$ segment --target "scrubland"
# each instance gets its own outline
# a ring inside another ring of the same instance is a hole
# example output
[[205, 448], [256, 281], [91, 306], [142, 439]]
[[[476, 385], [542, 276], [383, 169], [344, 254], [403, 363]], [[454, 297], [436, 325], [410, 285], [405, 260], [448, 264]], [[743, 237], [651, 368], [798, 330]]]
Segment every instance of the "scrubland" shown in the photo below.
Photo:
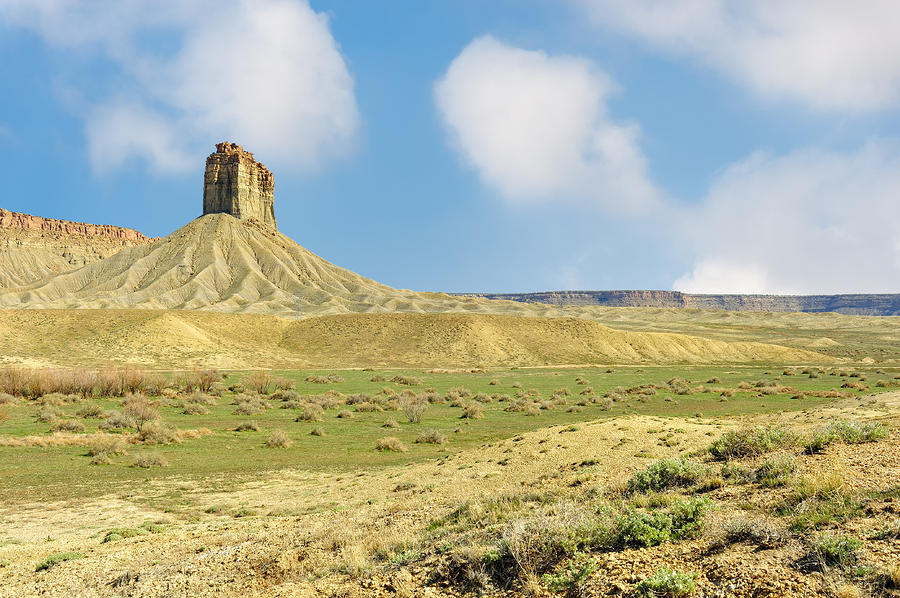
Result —
[[900, 368], [857, 366], [635, 366], [501, 369], [483, 368], [148, 372], [135, 368], [0, 368], [0, 521], [0, 595], [353, 595], [644, 595], [648, 596], [893, 595], [897, 587], [900, 445], [897, 435]]

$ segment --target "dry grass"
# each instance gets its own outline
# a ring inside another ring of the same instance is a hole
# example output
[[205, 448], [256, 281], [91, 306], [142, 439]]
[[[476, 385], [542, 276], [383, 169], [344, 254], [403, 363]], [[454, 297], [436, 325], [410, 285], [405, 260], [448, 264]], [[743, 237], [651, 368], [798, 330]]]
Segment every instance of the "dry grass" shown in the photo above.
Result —
[[386, 451], [397, 452], [407, 452], [408, 449], [400, 439], [396, 437], [382, 437], [376, 443], [376, 450], [384, 452]]
[[292, 441], [284, 430], [276, 429], [270, 435], [266, 441], [266, 446], [272, 448], [288, 448], [292, 445]]
[[149, 469], [155, 467], [164, 467], [168, 465], [168, 463], [161, 455], [152, 453], [142, 453], [135, 456], [132, 467]]

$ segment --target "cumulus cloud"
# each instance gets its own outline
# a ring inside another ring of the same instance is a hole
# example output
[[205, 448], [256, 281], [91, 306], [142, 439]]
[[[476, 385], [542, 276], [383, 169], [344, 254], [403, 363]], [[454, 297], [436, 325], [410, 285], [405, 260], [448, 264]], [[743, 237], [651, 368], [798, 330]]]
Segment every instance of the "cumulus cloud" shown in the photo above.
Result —
[[900, 143], [885, 140], [870, 143], [856, 151], [844, 153], [808, 149], [780, 157], [757, 153], [723, 171], [714, 181], [702, 205], [679, 213], [672, 221], [679, 223], [674, 237], [698, 256], [692, 270], [673, 283], [676, 290], [703, 293], [765, 293], [788, 294], [900, 291]]
[[87, 100], [82, 111], [91, 162], [97, 170], [115, 168], [136, 157], [144, 160], [154, 169], [165, 173], [196, 166], [182, 158], [207, 153], [212, 143], [226, 139], [240, 143], [283, 167], [310, 169], [348, 150], [359, 123], [352, 79], [329, 28], [327, 17], [314, 11], [304, 0], [243, 0], [223, 5], [212, 0], [193, 2], [140, 0], [118, 3], [76, 3], [53, 0], [42, 2], [0, 0], [0, 19], [11, 25], [31, 28], [53, 47], [86, 54], [97, 53], [118, 67], [118, 73], [105, 83], [113, 90], [95, 95], [96, 82], [78, 88]]
[[484, 181], [513, 201], [540, 201], [562, 199], [582, 200], [620, 211], [635, 211], [645, 208], [656, 200], [657, 192], [647, 177], [645, 160], [638, 145], [638, 125], [613, 123], [607, 114], [606, 101], [616, 88], [611, 79], [585, 59], [569, 56], [551, 56], [541, 51], [531, 51], [509, 46], [487, 35], [472, 41], [452, 62], [444, 75], [435, 85], [435, 100], [456, 147], [467, 162], [477, 170]]
[[866, 0], [862, 2], [839, 0], [759, 0], [748, 2], [741, 0], [684, 0], [677, 2], [665, 0], [573, 0], [597, 26], [635, 37], [667, 53], [689, 57], [722, 73], [765, 98], [794, 100], [824, 110], [874, 110], [896, 107], [900, 98], [900, 40], [896, 25], [900, 20], [900, 4], [894, 0]]

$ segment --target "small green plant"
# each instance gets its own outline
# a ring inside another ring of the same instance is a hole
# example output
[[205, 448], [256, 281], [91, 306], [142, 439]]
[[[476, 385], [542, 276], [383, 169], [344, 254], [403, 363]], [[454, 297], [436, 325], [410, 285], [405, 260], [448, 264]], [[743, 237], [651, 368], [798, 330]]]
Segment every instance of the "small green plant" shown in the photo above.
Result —
[[754, 478], [757, 483], [764, 487], [778, 487], [786, 485], [797, 468], [794, 458], [788, 455], [780, 455], [768, 459], [761, 464], [754, 472]]
[[615, 543], [621, 547], [643, 547], [654, 546], [665, 542], [695, 537], [701, 532], [704, 516], [712, 502], [706, 497], [685, 501], [675, 501], [668, 510], [645, 512], [632, 509], [618, 519], [616, 526]]
[[863, 544], [861, 540], [852, 536], [829, 534], [820, 534], [813, 538], [809, 552], [806, 557], [809, 565], [816, 565], [820, 568], [831, 567], [846, 568], [856, 564], [859, 556], [859, 551]]
[[707, 468], [701, 464], [682, 458], [677, 459], [664, 459], [654, 462], [643, 471], [635, 473], [627, 485], [626, 493], [631, 494], [639, 492], [657, 491], [657, 492], [677, 487], [687, 487], [692, 486], [702, 479], [707, 473]]
[[634, 593], [638, 596], [653, 598], [680, 598], [692, 595], [696, 590], [697, 573], [682, 573], [662, 567], [651, 576], [643, 580], [635, 586]]
[[564, 569], [556, 573], [547, 573], [541, 577], [548, 589], [555, 592], [564, 592], [570, 595], [579, 595], [583, 585], [596, 569], [596, 562], [588, 555], [578, 553]]
[[85, 558], [84, 555], [78, 552], [66, 552], [52, 555], [36, 565], [35, 571], [39, 572], [47, 570], [63, 562]]

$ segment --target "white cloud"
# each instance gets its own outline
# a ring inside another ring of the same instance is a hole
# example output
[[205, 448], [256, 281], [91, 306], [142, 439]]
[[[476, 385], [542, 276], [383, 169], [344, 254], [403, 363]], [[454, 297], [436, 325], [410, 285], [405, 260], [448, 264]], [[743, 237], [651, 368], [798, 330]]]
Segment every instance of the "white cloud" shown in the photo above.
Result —
[[49, 44], [67, 51], [98, 52], [119, 67], [120, 73], [105, 83], [116, 91], [91, 97], [97, 80], [79, 86], [79, 91], [90, 98], [83, 112], [90, 157], [96, 169], [116, 168], [132, 156], [144, 159], [155, 169], [164, 172], [179, 171], [182, 157], [207, 154], [215, 141], [227, 140], [239, 142], [265, 160], [287, 168], [309, 169], [347, 150], [360, 123], [351, 78], [324, 16], [313, 11], [305, 0], [244, 0], [223, 5], [212, 0], [188, 3], [144, 0], [116, 3], [35, 2], [0, 0], [0, 20], [34, 30]]
[[840, 0], [683, 0], [676, 2], [664, 0], [574, 0], [597, 26], [633, 36], [670, 54], [687, 56], [722, 73], [765, 98], [794, 100], [821, 109], [854, 111], [893, 108], [900, 102], [900, 37], [897, 33], [897, 24], [900, 20], [900, 4], [894, 0], [865, 0], [859, 3]]
[[674, 236], [698, 256], [692, 271], [674, 282], [674, 289], [690, 292], [748, 292], [789, 294], [900, 291], [900, 143], [879, 140], [849, 154], [808, 149], [780, 157], [756, 154], [722, 172], [715, 180], [704, 202], [699, 207], [682, 211], [671, 221], [678, 224]]
[[436, 103], [459, 151], [485, 181], [512, 201], [540, 201], [554, 199], [578, 199], [622, 211], [641, 210], [654, 202], [657, 192], [647, 178], [645, 161], [637, 142], [639, 131], [636, 125], [611, 123], [606, 112], [606, 101], [615, 88], [614, 82], [584, 59], [568, 56], [550, 56], [540, 51], [528, 51], [506, 45], [489, 36], [475, 39], [453, 60], [445, 74], [435, 85]]

